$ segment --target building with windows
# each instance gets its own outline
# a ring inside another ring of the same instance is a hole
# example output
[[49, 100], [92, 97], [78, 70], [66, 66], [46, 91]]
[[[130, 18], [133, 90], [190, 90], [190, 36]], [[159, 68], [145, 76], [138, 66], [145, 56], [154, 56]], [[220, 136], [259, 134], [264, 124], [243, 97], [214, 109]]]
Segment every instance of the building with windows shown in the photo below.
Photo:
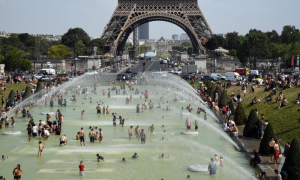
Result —
[[181, 34], [180, 36], [180, 40], [188, 40], [189, 38], [187, 34]]
[[179, 35], [178, 34], [174, 34], [173, 36], [172, 34], [172, 40], [179, 40]]
[[138, 27], [138, 39], [141, 40], [139, 39], [148, 40], [149, 38], [149, 22], [144, 24], [143, 24]]

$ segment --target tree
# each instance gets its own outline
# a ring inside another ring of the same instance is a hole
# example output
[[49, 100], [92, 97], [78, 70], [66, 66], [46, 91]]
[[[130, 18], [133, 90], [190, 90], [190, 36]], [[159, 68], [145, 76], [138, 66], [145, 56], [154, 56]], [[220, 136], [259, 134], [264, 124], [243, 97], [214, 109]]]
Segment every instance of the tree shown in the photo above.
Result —
[[232, 100], [230, 100], [229, 105], [231, 112], [231, 114], [234, 114], [235, 112], [234, 104]]
[[75, 52], [77, 56], [80, 55], [84, 54], [82, 53], [85, 52], [86, 48], [85, 45], [82, 40], [81, 40], [77, 42], [75, 48]]
[[246, 137], [257, 137], [257, 130], [255, 124], [258, 120], [258, 118], [255, 110], [253, 109], [252, 109], [249, 116], [248, 117], [246, 124], [243, 131], [243, 136]]
[[243, 106], [241, 102], [239, 102], [234, 114], [234, 122], [238, 125], [244, 125], [246, 121], [247, 118], [243, 108]]
[[300, 176], [300, 168], [299, 164], [300, 156], [300, 151], [299, 144], [296, 139], [293, 139], [291, 143], [291, 145], [284, 163], [281, 171], [286, 171], [288, 175], [288, 179], [286, 180], [294, 180], [299, 178]]
[[288, 26], [284, 26], [281, 34], [281, 42], [285, 44], [289, 44], [295, 42], [300, 41], [300, 34], [299, 29], [296, 29], [295, 26], [287, 25]]
[[190, 43], [185, 41], [186, 42], [184, 42], [180, 45], [185, 46], [191, 46], [191, 44]]
[[7, 54], [5, 55], [4, 60], [0, 62], [0, 63], [5, 64], [5, 69], [8, 71], [22, 70], [25, 71], [32, 69], [32, 63], [28, 60], [23, 58], [23, 57], [22, 53], [15, 48]]
[[8, 98], [9, 98], [10, 105], [12, 105], [12, 102], [14, 102], [14, 98], [16, 95], [14, 90], [12, 89], [9, 94]]
[[233, 32], [231, 33], [227, 33], [225, 36], [226, 39], [228, 43], [228, 50], [237, 49], [238, 49], [239, 45], [239, 41], [240, 39], [238, 33], [239, 32]]
[[90, 42], [89, 47], [90, 50], [94, 48], [95, 47], [97, 47], [97, 52], [96, 52], [99, 56], [99, 54], [103, 54], [104, 41], [102, 39], [98, 38], [94, 39]]
[[87, 33], [81, 28], [70, 28], [62, 37], [62, 44], [69, 47], [70, 48], [74, 48], [74, 45], [81, 40], [85, 46], [89, 46], [90, 40], [90, 39]]
[[218, 94], [218, 100], [219, 102], [222, 92], [221, 88], [220, 88], [218, 85], [215, 89], [213, 97], [214, 97], [214, 102], [215, 100], [215, 96], [217, 92]]
[[22, 98], [24, 99], [22, 100], [24, 100], [31, 96], [31, 91], [29, 86], [27, 86], [25, 90], [25, 92]]
[[235, 49], [231, 49], [229, 52], [230, 55], [234, 57], [238, 56], [237, 55], [237, 51]]
[[214, 50], [218, 48], [219, 47], [223, 47], [225, 50], [227, 47], [227, 41], [224, 37], [215, 35], [213, 37], [209, 39], [205, 45], [205, 47], [211, 50]]
[[279, 34], [278, 35], [277, 31], [273, 30], [270, 32], [266, 32], [266, 34], [272, 44], [273, 43], [280, 44], [281, 42], [281, 40]]
[[[215, 94], [214, 96], [214, 92], [215, 90], [217, 85], [215, 84], [217, 83], [212, 83], [211, 87], [208, 89], [208, 94], [209, 96], [214, 98]], [[214, 102], [214, 99], [213, 100]]]
[[55, 58], [59, 59], [64, 58], [69, 54], [68, 49], [68, 47], [64, 45], [60, 45], [62, 44], [58, 45], [55, 45], [50, 47], [47, 53], [48, 53], [49, 57], [51, 58]]
[[40, 82], [37, 83], [36, 92], [38, 92], [43, 89], [42, 83]]
[[219, 108], [223, 108], [223, 106], [226, 106], [228, 102], [228, 96], [226, 91], [224, 89], [221, 95], [220, 99], [218, 103]]
[[58, 78], [57, 82], [57, 86], [59, 84], [62, 84], [62, 79], [60, 78]]
[[275, 138], [275, 136], [272, 126], [272, 124], [268, 123], [268, 124], [264, 132], [263, 138], [262, 139], [260, 143], [259, 149], [259, 153], [264, 155], [268, 155], [270, 154], [270, 150], [269, 141], [273, 138]]
[[1, 53], [1, 48], [0, 50], [0, 61], [1, 63], [4, 59]]
[[237, 52], [237, 56], [240, 61], [243, 65], [247, 65], [246, 64], [250, 55], [249, 52], [249, 41], [247, 37], [241, 36], [239, 42], [239, 46]]

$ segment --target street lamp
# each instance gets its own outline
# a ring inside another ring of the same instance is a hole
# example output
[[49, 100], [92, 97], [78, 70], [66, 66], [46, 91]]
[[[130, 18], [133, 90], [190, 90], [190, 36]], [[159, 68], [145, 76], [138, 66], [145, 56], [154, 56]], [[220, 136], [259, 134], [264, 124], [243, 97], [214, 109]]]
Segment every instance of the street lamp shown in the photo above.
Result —
[[278, 72], [281, 72], [281, 57], [278, 58], [279, 62], [279, 68]]

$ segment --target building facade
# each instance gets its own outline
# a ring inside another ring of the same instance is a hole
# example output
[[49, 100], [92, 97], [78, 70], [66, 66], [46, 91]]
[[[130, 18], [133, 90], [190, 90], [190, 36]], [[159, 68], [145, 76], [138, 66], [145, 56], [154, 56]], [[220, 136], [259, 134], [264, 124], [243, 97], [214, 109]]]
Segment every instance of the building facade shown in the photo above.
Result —
[[174, 34], [173, 36], [172, 34], [172, 40], [179, 40], [179, 35], [178, 34]]

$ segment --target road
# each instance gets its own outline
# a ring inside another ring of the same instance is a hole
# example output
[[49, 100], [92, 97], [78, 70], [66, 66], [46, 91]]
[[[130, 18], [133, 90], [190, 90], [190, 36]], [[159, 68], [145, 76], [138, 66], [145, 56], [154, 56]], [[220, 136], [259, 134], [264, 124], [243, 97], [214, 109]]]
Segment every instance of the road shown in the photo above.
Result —
[[[138, 73], [139, 71], [143, 72], [144, 70], [147, 71], [164, 71], [168, 69], [169, 69], [171, 68], [167, 68], [166, 65], [166, 63], [164, 67], [163, 68], [163, 64], [160, 64], [160, 61], [156, 60], [149, 60], [151, 61], [139, 61], [137, 65], [136, 63], [133, 67], [131, 67], [133, 73]], [[143, 63], [145, 62], [146, 63], [145, 66], [146, 67], [143, 67]], [[142, 69], [144, 68], [145, 68], [146, 69]]]

